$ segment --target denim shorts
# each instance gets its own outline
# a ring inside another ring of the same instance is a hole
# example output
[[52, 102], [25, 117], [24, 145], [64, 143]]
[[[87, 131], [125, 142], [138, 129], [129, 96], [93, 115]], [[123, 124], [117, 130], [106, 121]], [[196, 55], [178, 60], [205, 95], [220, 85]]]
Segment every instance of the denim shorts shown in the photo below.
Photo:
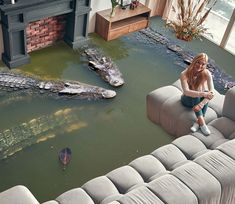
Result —
[[[192, 108], [196, 105], [197, 105], [205, 98], [203, 97], [193, 97], [182, 95], [181, 98], [181, 102], [185, 107]], [[208, 104], [209, 103], [205, 104], [203, 108], [200, 111], [196, 112], [195, 113], [197, 117], [201, 116], [205, 116], [206, 110], [207, 112]]]

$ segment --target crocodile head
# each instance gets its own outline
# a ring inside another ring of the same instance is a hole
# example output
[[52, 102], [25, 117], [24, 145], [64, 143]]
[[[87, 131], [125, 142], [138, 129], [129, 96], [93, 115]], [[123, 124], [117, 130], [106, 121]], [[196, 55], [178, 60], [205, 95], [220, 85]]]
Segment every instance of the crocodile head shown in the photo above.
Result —
[[112, 90], [104, 90], [102, 93], [103, 98], [112, 98], [116, 96], [116, 92]]
[[69, 94], [74, 95], [72, 94], [76, 95], [84, 93], [86, 90], [87, 89], [82, 88], [84, 87], [77, 84], [66, 82], [64, 85], [63, 89], [60, 90], [59, 93], [64, 94]]
[[59, 91], [60, 94], [77, 95], [81, 95], [85, 96], [86, 95], [89, 99], [89, 96], [98, 95], [100, 95], [102, 99], [103, 98], [112, 98], [116, 96], [116, 92], [111, 90], [109, 90], [99, 87], [89, 85], [80, 83], [82, 84], [80, 84], [71, 82], [67, 82], [63, 85], [65, 86]]
[[109, 80], [110, 85], [115, 86], [113, 87], [117, 87], [120, 86], [124, 84], [124, 80], [122, 78], [118, 77], [113, 77], [113, 78]]
[[120, 86], [124, 84], [124, 78], [123, 80], [122, 75], [119, 70], [115, 69], [111, 69], [105, 74], [104, 78], [105, 76], [105, 80], [109, 82], [109, 84], [115, 87], [116, 87]]

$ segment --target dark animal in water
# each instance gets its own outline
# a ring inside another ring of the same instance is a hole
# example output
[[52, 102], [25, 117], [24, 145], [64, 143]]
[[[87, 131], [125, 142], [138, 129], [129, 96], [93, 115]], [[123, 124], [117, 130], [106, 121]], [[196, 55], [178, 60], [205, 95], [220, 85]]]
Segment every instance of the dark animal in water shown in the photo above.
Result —
[[89, 66], [90, 66], [92, 70], [96, 71], [101, 77], [103, 80], [107, 82], [111, 85], [116, 87], [120, 86], [124, 84], [124, 80], [120, 71], [117, 66], [117, 65], [114, 64], [110, 58], [104, 56], [97, 50], [93, 48], [89, 48], [83, 51], [87, 55], [89, 62]]
[[88, 99], [111, 98], [116, 97], [116, 92], [112, 90], [108, 90], [100, 87], [90, 85], [76, 81], [71, 81], [53, 80], [49, 81], [40, 79], [35, 77], [27, 76], [19, 74], [12, 72], [0, 72], [0, 90], [5, 91], [20, 91], [30, 93], [34, 93], [47, 94], [48, 96], [52, 96], [58, 98], [71, 98]]
[[67, 147], [63, 149], [59, 152], [59, 159], [62, 164], [63, 164], [63, 165], [65, 169], [66, 164], [67, 166], [71, 159], [72, 152], [70, 148]]

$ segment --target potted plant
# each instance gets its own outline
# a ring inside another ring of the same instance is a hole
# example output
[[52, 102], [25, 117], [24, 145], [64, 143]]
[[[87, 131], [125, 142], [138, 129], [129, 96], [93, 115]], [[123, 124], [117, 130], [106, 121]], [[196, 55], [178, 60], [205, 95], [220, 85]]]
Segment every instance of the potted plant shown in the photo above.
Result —
[[115, 15], [115, 11], [116, 5], [117, 7], [119, 5], [119, 1], [117, 0], [111, 0], [112, 7], [110, 15], [110, 17], [114, 17]]
[[[167, 20], [166, 26], [171, 28], [173, 29], [175, 33], [177, 38], [187, 41], [197, 38], [201, 39], [201, 35], [204, 34], [211, 34], [206, 32], [208, 29], [203, 24], [209, 13], [216, 2], [218, 0], [197, 0], [199, 1], [190, 0], [184, 1], [186, 0], [177, 0], [177, 10], [173, 5], [172, 10], [176, 13], [176, 17], [172, 20]], [[206, 8], [207, 5], [207, 10]]]

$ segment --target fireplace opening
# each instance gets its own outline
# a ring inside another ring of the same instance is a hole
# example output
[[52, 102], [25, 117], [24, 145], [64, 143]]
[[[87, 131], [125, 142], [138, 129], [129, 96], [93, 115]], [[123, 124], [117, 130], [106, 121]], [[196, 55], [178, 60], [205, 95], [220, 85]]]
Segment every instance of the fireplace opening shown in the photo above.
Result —
[[32, 22], [29, 23], [26, 28], [26, 37], [27, 49], [27, 53], [44, 48], [53, 44], [57, 41], [62, 40], [65, 34], [66, 18], [67, 15], [58, 15], [60, 16], [55, 16], [42, 19]]

